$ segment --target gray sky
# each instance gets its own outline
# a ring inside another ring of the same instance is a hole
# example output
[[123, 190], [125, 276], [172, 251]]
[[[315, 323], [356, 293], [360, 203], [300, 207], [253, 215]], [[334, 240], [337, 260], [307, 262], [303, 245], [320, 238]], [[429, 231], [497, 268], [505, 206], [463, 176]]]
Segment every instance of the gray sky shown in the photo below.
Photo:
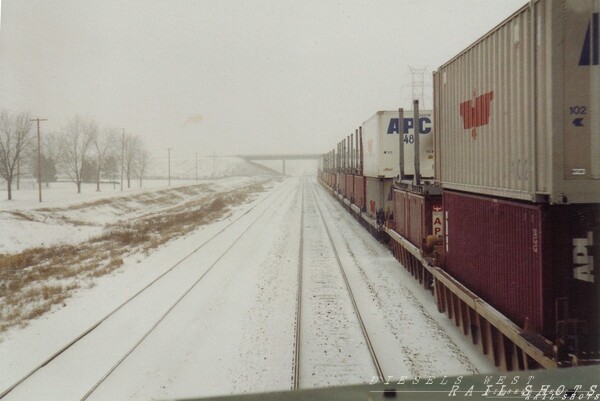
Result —
[[[311, 0], [210, 0], [2, 0], [0, 34], [0, 107], [49, 119], [42, 131], [60, 130], [75, 114], [92, 117], [99, 123], [143, 136], [152, 155], [162, 154], [167, 147], [174, 148], [173, 155], [210, 154], [214, 150], [219, 154], [290, 152], [326, 152], [378, 110], [409, 107], [411, 94], [409, 66], [427, 67], [426, 82], [431, 84], [431, 72], [527, 2], [523, 0], [380, 0], [358, 1]], [[427, 88], [426, 108], [431, 108], [431, 87]]]

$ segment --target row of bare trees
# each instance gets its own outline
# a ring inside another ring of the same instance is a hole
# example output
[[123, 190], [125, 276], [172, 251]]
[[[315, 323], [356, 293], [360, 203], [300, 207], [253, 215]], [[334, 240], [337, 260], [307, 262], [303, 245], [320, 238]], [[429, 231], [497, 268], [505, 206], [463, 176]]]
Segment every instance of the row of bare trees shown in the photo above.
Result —
[[[127, 187], [130, 188], [132, 179], [137, 179], [141, 188], [149, 159], [142, 140], [138, 135], [120, 134], [118, 130], [111, 128], [102, 128], [92, 119], [75, 116], [59, 132], [42, 135], [40, 165], [43, 180], [47, 183], [54, 180], [57, 174], [67, 177], [76, 184], [77, 192], [81, 193], [81, 183], [86, 182], [95, 182], [97, 191], [100, 191], [100, 184], [102, 179], [116, 180], [117, 174], [121, 173], [126, 180]], [[0, 176], [6, 181], [8, 196], [11, 200], [13, 183], [20, 173], [28, 168], [32, 173], [38, 170], [37, 145], [32, 119], [27, 113], [13, 113], [0, 109]]]

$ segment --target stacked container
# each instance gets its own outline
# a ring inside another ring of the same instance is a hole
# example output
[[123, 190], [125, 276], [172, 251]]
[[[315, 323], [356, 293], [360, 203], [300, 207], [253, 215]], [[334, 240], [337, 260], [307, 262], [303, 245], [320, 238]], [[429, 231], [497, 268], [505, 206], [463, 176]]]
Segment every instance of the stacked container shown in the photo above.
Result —
[[563, 338], [564, 327], [582, 325], [598, 340], [599, 282], [594, 277], [594, 255], [599, 255], [600, 189], [600, 33], [599, 24], [600, 0], [556, 1], [532, 1], [467, 49], [439, 68], [434, 77], [435, 137], [436, 176], [444, 189], [445, 233], [445, 269], [516, 323], [542, 333], [550, 339]]
[[[434, 173], [433, 162], [432, 111], [425, 111], [420, 114], [419, 120], [416, 125], [413, 118], [407, 118], [399, 125], [398, 111], [379, 111], [362, 124], [362, 137], [364, 157], [363, 173], [366, 178], [366, 211], [370, 217], [375, 218], [377, 211], [391, 212], [393, 208], [392, 191], [393, 179], [399, 175], [399, 133], [402, 129], [403, 135], [405, 160], [414, 160], [414, 145], [415, 125], [418, 126], [420, 145], [420, 167], [422, 176], [432, 178]], [[405, 172], [408, 176], [414, 174], [414, 165], [406, 166]]]

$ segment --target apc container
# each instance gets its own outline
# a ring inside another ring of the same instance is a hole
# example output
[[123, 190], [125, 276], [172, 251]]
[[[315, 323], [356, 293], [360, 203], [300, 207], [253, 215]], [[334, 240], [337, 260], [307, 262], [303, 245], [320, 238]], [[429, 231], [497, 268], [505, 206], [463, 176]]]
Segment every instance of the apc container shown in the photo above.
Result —
[[426, 195], [395, 188], [393, 189], [394, 217], [394, 230], [418, 248], [422, 250], [423, 240], [429, 235], [437, 235], [442, 238], [443, 222], [442, 197], [439, 195]]
[[371, 218], [375, 219], [377, 210], [382, 210], [385, 212], [391, 212], [393, 209], [393, 205], [391, 193], [393, 184], [393, 179], [389, 178], [378, 178], [366, 177], [366, 209], [367, 213]]
[[364, 176], [356, 175], [354, 177], [354, 204], [362, 210], [366, 207], [366, 179]]
[[[399, 126], [398, 122], [399, 118], [398, 111], [379, 111], [362, 124], [363, 158], [363, 172], [366, 177], [373, 177], [393, 178], [399, 176]], [[421, 176], [427, 178], [433, 177], [434, 171], [433, 165], [434, 159], [433, 150], [432, 111], [421, 111], [419, 119], [420, 143], [420, 168]], [[404, 144], [404, 167], [406, 175], [414, 175], [414, 120], [412, 111], [404, 111], [404, 121], [402, 125]]]
[[445, 248], [445, 264], [444, 269], [470, 289], [521, 327], [527, 322], [550, 339], [554, 339], [555, 330], [556, 300], [566, 296], [570, 307], [569, 318], [586, 320], [594, 333], [598, 334], [599, 304], [599, 283], [594, 278], [594, 262], [598, 263], [600, 231], [600, 204], [555, 205], [527, 203], [444, 190], [443, 205], [445, 216], [444, 244]]
[[600, 0], [538, 0], [528, 4], [439, 69], [434, 74], [435, 144], [436, 176], [445, 188], [524, 200], [557, 203], [594, 203], [600, 200]]

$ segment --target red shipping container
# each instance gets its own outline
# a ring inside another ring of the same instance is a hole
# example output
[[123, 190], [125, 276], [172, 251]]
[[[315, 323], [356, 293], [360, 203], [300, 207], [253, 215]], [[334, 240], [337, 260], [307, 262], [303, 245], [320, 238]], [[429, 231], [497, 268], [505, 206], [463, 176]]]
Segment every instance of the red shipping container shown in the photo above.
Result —
[[350, 199], [354, 194], [354, 176], [349, 174], [347, 175], [346, 176], [346, 189], [345, 198]]
[[401, 235], [418, 248], [422, 249], [423, 241], [427, 236], [435, 234], [441, 237], [443, 225], [442, 199], [440, 195], [425, 195], [399, 189], [394, 189], [394, 217], [395, 231]]
[[445, 270], [522, 328], [526, 323], [550, 339], [554, 339], [556, 330], [557, 299], [568, 297], [569, 318], [587, 321], [591, 332], [598, 336], [599, 298], [599, 286], [593, 275], [593, 255], [600, 255], [598, 243], [600, 236], [600, 204], [555, 205], [524, 203], [444, 190], [443, 205], [445, 213], [444, 243], [445, 247]]
[[404, 190], [394, 189], [393, 192], [393, 202], [394, 224], [394, 231], [395, 231], [404, 238], [408, 237], [406, 220], [407, 212], [407, 207], [408, 199], [407, 194]]
[[343, 197], [346, 197], [346, 174], [340, 173], [339, 178], [340, 182], [339, 183], [339, 193], [341, 193]]
[[362, 210], [366, 207], [366, 180], [364, 176], [355, 175], [354, 178], [354, 204]]

